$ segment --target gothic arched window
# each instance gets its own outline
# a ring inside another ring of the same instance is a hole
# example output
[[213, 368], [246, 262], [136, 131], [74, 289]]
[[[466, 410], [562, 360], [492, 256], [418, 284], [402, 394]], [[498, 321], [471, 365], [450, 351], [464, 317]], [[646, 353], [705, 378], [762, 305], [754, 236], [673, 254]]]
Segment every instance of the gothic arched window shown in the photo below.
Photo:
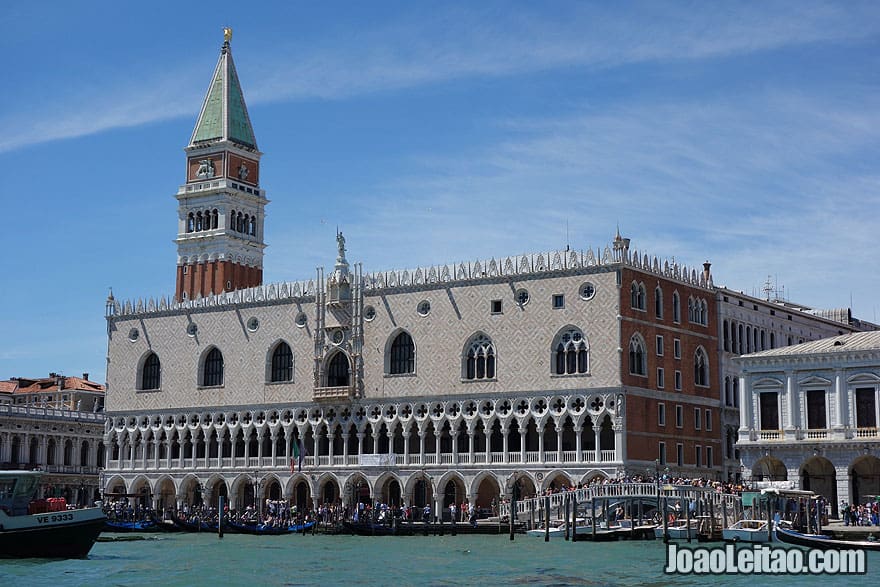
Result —
[[140, 390], [156, 390], [160, 388], [160, 362], [156, 353], [150, 353], [150, 354], [143, 363]]
[[327, 371], [327, 387], [346, 387], [350, 385], [349, 370], [349, 362], [345, 353], [339, 350], [332, 358], [329, 363]]
[[655, 317], [659, 319], [663, 319], [663, 296], [662, 289], [658, 286], [654, 289], [655, 313]]
[[554, 374], [560, 375], [573, 374], [581, 374], [589, 372], [589, 346], [582, 332], [576, 328], [571, 328], [565, 330], [556, 337], [554, 355]]
[[286, 382], [293, 380], [293, 355], [290, 347], [287, 343], [282, 341], [276, 347], [272, 354], [270, 380], [272, 382]]
[[215, 229], [218, 228], [218, 220], [219, 216], [218, 211], [217, 209], [214, 209], [211, 214], [211, 229]]
[[394, 339], [390, 347], [388, 369], [389, 374], [409, 374], [414, 373], [415, 359], [415, 350], [413, 341], [410, 335], [406, 332], [400, 332]]
[[493, 342], [487, 336], [480, 334], [474, 338], [468, 348], [465, 358], [465, 370], [464, 368], [465, 379], [471, 380], [490, 379], [495, 379], [496, 356]]
[[189, 213], [187, 219], [186, 232], [190, 233], [195, 231], [195, 222], [194, 215], [193, 213]]
[[695, 353], [694, 360], [694, 375], [695, 385], [704, 386], [708, 386], [709, 376], [709, 372], [708, 359], [705, 352], [702, 347], [698, 347]]
[[223, 356], [219, 349], [215, 347], [210, 350], [205, 359], [203, 367], [203, 371], [202, 386], [218, 386], [223, 385], [224, 375], [224, 363]]
[[631, 339], [629, 346], [629, 371], [631, 374], [645, 376], [647, 375], [646, 354], [644, 342], [637, 333]]
[[677, 291], [673, 293], [673, 321], [676, 323], [680, 323], [681, 319], [681, 310], [680, 297]]

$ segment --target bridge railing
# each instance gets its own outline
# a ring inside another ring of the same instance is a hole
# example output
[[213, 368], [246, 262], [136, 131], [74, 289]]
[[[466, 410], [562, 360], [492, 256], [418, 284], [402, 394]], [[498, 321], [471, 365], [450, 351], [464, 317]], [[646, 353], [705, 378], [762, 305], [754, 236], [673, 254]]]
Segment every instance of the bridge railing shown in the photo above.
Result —
[[[711, 501], [719, 513], [726, 507], [732, 513], [739, 503], [740, 496], [720, 493], [711, 488], [665, 485], [659, 487], [654, 483], [616, 483], [608, 484], [594, 485], [569, 491], [562, 491], [546, 496], [540, 496], [516, 501], [516, 518], [533, 513], [542, 515], [547, 496], [551, 512], [562, 507], [567, 495], [577, 503], [589, 502], [594, 499], [652, 498], [666, 497], [672, 500], [682, 500], [693, 501], [701, 499]], [[510, 503], [502, 503], [499, 514], [505, 517], [510, 515]]]

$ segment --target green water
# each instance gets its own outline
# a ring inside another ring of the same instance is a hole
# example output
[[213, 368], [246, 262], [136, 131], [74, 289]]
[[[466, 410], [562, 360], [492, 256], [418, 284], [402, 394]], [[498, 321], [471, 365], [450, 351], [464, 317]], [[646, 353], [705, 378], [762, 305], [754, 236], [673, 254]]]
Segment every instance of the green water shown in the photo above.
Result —
[[880, 553], [868, 553], [868, 577], [850, 576], [732, 576], [710, 577], [664, 575], [665, 549], [661, 541], [600, 543], [552, 541], [518, 535], [513, 543], [506, 535], [415, 536], [409, 537], [305, 536], [264, 536], [228, 535], [223, 539], [204, 534], [165, 534], [145, 541], [97, 543], [86, 560], [0, 560], [0, 586], [33, 586], [188, 585], [392, 585], [589, 585], [750, 585], [864, 585], [872, 582], [880, 568]]

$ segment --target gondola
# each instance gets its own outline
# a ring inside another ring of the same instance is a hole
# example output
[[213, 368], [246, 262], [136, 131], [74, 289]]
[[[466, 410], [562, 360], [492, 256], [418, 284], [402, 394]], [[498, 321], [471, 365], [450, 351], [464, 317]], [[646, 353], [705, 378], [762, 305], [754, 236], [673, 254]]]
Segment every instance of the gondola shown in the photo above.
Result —
[[163, 530], [152, 520], [128, 521], [117, 521], [107, 519], [104, 524], [103, 532], [120, 533], [137, 533], [158, 532]]
[[315, 522], [311, 522], [286, 526], [274, 526], [262, 524], [258, 524], [238, 523], [230, 521], [224, 521], [224, 531], [231, 533], [254, 535], [280, 535], [293, 534], [309, 530], [315, 525]]
[[789, 529], [777, 527], [775, 531], [776, 536], [779, 541], [785, 543], [800, 546], [824, 550], [831, 549], [860, 549], [872, 551], [880, 551], [880, 541], [857, 540], [838, 540], [825, 535], [805, 534]]
[[173, 521], [175, 525], [184, 531], [189, 532], [217, 532], [218, 528], [217, 523], [213, 522], [198, 521], [192, 522], [181, 520], [175, 517]]
[[412, 530], [409, 526], [376, 524], [367, 522], [365, 523], [360, 522], [355, 523], [344, 521], [343, 526], [346, 531], [356, 535], [369, 536], [412, 535]]

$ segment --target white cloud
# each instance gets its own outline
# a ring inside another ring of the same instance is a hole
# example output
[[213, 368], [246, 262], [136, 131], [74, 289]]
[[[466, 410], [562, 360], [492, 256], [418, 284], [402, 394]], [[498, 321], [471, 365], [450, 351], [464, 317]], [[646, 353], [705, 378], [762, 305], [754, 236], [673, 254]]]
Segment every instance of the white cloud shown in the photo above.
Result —
[[[582, 4], [554, 5], [554, 11], [540, 11], [529, 4], [510, 11], [509, 7], [451, 8], [427, 18], [421, 11], [386, 24], [383, 28], [366, 33], [341, 27], [324, 46], [300, 46], [283, 40], [266, 45], [268, 54], [248, 57], [254, 67], [248, 71], [247, 100], [252, 103], [310, 99], [339, 99], [372, 92], [387, 91], [467, 77], [512, 75], [573, 66], [591, 69], [654, 61], [704, 59], [755, 52], [808, 43], [860, 40], [878, 34], [878, 11], [873, 4], [798, 3], [796, 16], [790, 4], [760, 3], [752, 6], [647, 2], [633, 5]], [[40, 112], [30, 111], [31, 96], [21, 95], [0, 122], [5, 137], [0, 140], [0, 153], [36, 143], [79, 136], [191, 114], [205, 88], [193, 86], [194, 80], [205, 81], [207, 67], [141, 72], [134, 86], [128, 79], [107, 79], [99, 95], [83, 96], [83, 89], [70, 88]]]

